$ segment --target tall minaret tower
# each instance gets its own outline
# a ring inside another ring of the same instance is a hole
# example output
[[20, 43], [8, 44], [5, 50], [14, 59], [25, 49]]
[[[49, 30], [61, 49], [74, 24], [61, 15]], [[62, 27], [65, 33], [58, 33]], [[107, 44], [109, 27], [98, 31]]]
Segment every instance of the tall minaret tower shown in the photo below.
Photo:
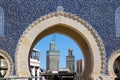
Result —
[[70, 49], [68, 51], [68, 56], [66, 56], [66, 68], [68, 68], [71, 72], [75, 72], [75, 56], [73, 55], [73, 51], [74, 50]]
[[46, 53], [47, 53], [46, 58], [46, 66], [47, 70], [58, 71], [59, 70], [60, 58], [60, 52], [61, 51], [57, 50], [56, 49], [55, 36], [53, 36], [52, 41], [50, 43], [50, 50], [47, 50]]

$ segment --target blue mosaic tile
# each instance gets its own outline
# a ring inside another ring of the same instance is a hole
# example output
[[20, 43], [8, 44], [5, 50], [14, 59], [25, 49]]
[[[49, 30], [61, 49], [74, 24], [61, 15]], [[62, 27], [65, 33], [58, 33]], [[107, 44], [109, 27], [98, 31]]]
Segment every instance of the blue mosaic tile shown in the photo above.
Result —
[[1, 6], [0, 8], [0, 36], [4, 36], [4, 12]]
[[1, 0], [0, 3], [0, 7], [2, 7], [4, 11], [4, 23], [5, 21], [4, 28], [4, 36], [0, 36], [0, 49], [4, 49], [6, 51], [12, 56], [13, 60], [14, 60], [15, 49], [18, 41], [22, 33], [29, 25], [30, 24], [38, 18], [48, 13], [56, 11], [56, 10], [58, 6], [62, 6], [64, 9], [64, 11], [72, 13], [78, 16], [83, 19], [95, 28], [95, 29], [98, 33], [102, 39], [105, 46], [106, 51], [107, 55], [106, 56], [108, 59], [112, 52], [116, 51], [116, 50], [120, 49], [120, 37], [116, 37], [116, 33], [115, 18], [115, 11], [119, 6], [120, 8], [120, 0]]

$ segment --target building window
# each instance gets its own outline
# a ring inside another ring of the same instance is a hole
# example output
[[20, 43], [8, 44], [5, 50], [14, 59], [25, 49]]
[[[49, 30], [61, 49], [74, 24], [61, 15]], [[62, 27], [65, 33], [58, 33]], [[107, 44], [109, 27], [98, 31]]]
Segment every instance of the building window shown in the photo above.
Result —
[[4, 34], [4, 13], [3, 8], [0, 7], [0, 36], [3, 36]]
[[115, 20], [116, 32], [116, 36], [119, 37], [120, 37], [120, 7], [118, 7], [115, 12]]
[[34, 49], [33, 50], [31, 54], [31, 59], [34, 59], [39, 60], [40, 54], [40, 52], [38, 50]]

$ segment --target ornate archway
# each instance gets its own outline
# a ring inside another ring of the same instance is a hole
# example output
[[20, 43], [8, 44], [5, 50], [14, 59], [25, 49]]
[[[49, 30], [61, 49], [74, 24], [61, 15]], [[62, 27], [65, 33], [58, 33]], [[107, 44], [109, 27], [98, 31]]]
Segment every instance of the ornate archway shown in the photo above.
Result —
[[[36, 43], [38, 41], [45, 36], [52, 33], [61, 33], [66, 35], [72, 38], [81, 48], [83, 52], [85, 63], [85, 69], [83, 77], [86, 80], [88, 80], [90, 77], [96, 79], [94, 78], [98, 78], [103, 72], [104, 74], [105, 68], [106, 55], [105, 51], [104, 46], [101, 39], [95, 30], [87, 23], [83, 20], [77, 16], [73, 14], [65, 12], [59, 11], [57, 11], [44, 16], [38, 19], [34, 22], [25, 30], [20, 39], [17, 46], [16, 51], [16, 68], [18, 76], [31, 76], [30, 74], [29, 67], [28, 63], [29, 53], [32, 48]], [[22, 66], [23, 65], [25, 66]]]
[[118, 51], [113, 52], [109, 59], [108, 63], [108, 67], [109, 75], [113, 78], [111, 79], [115, 79], [117, 77], [115, 73], [113, 68], [114, 64], [114, 63], [119, 56], [120, 58], [120, 50], [116, 50]]
[[[2, 57], [5, 61], [7, 65], [7, 70], [5, 75], [4, 78], [9, 77], [13, 75], [13, 65], [14, 67], [13, 62], [11, 56], [5, 51], [0, 49], [0, 57]], [[0, 67], [2, 67], [1, 65]], [[4, 65], [3, 64], [3, 66], [4, 66]]]

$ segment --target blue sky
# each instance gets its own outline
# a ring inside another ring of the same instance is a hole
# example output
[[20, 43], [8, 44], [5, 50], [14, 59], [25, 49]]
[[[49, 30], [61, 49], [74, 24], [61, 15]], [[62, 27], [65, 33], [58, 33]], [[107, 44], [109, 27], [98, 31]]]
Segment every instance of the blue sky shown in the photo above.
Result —
[[34, 48], [40, 51], [40, 66], [44, 69], [46, 69], [46, 50], [49, 50], [50, 47], [49, 47], [51, 40], [52, 42], [52, 37], [55, 35], [55, 39], [56, 47], [57, 50], [60, 50], [60, 68], [66, 68], [66, 57], [68, 54], [68, 50], [69, 48], [73, 49], [73, 54], [75, 57], [75, 61], [76, 61], [83, 58], [81, 51], [77, 44], [70, 38], [69, 37], [62, 34], [60, 34], [56, 33], [56, 34], [52, 34], [48, 35], [43, 38], [36, 44]]

